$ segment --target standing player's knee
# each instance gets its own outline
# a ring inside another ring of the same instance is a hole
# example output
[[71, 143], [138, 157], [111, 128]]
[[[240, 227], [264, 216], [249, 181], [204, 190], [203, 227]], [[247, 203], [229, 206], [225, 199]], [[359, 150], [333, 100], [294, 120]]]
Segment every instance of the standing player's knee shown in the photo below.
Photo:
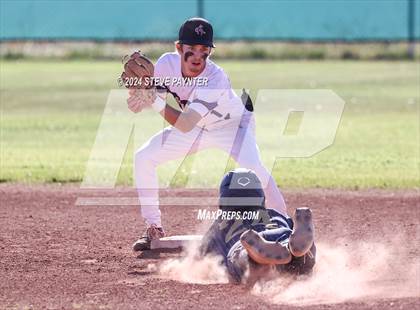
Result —
[[141, 148], [135, 152], [134, 159], [134, 163], [136, 167], [144, 166], [145, 165], [149, 165], [153, 164], [152, 158], [153, 158], [151, 153], [146, 150], [148, 149], [144, 148]]
[[259, 166], [257, 162], [250, 160], [240, 160], [242, 161], [238, 161], [239, 165], [244, 168], [252, 170], [255, 172], [259, 169]]
[[255, 161], [250, 161], [242, 164], [243, 167], [251, 170], [255, 172], [256, 176], [257, 175], [261, 182], [266, 182], [268, 172], [262, 164], [262, 163]]

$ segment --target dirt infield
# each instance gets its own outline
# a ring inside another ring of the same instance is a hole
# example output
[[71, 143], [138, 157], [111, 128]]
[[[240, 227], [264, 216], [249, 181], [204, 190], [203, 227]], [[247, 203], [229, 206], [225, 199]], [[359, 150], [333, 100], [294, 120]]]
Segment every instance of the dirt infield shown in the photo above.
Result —
[[[3, 184], [0, 188], [1, 201], [0, 216], [0, 274], [0, 309], [56, 308], [73, 309], [193, 309], [197, 308], [232, 309], [285, 309], [305, 307], [312, 309], [415, 309], [420, 303], [419, 268], [419, 217], [420, 197], [418, 191], [385, 191], [373, 190], [356, 192], [324, 190], [286, 191], [285, 196], [290, 210], [300, 206], [310, 206], [314, 213], [317, 234], [318, 254], [315, 274], [309, 279], [297, 279], [292, 282], [279, 279], [259, 283], [253, 288], [229, 284], [196, 284], [192, 273], [187, 281], [177, 278], [176, 273], [162, 273], [161, 264], [169, 262], [179, 262], [172, 271], [197, 271], [180, 259], [182, 252], [153, 252], [134, 254], [131, 250], [131, 244], [144, 228], [136, 206], [81, 206], [75, 204], [77, 198], [88, 195], [105, 196], [135, 197], [135, 193], [127, 188], [107, 192], [83, 193], [75, 186], [30, 186]], [[210, 225], [196, 220], [198, 206], [166, 206], [162, 207], [163, 221], [168, 234], [194, 233]], [[181, 196], [216, 196], [216, 191], [183, 192], [178, 190], [163, 192], [166, 199], [175, 201]]]

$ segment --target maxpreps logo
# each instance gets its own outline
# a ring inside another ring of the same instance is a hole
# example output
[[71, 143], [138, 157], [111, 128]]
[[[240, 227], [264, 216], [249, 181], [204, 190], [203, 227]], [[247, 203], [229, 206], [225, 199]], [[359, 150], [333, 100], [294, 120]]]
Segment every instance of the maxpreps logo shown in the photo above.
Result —
[[206, 35], [206, 33], [203, 28], [203, 25], [201, 24], [195, 28], [195, 33], [196, 31], [197, 35], [203, 36], [205, 33]]
[[199, 209], [197, 215], [197, 219], [200, 220], [219, 220], [217, 219], [224, 220], [256, 220], [260, 218], [259, 213], [259, 211], [228, 211], [222, 210], [220, 209], [216, 211], [212, 211], [204, 209]]

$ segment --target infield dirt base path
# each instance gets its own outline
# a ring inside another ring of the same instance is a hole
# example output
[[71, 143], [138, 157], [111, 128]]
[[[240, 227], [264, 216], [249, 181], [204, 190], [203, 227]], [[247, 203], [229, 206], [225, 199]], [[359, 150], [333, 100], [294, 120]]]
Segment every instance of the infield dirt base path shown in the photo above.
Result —
[[[151, 252], [139, 254], [131, 252], [131, 243], [145, 230], [136, 206], [75, 206], [76, 199], [87, 195], [74, 186], [30, 186], [3, 184], [0, 188], [1, 201], [0, 216], [1, 221], [0, 230], [0, 309], [37, 309], [41, 308], [62, 309], [194, 309], [198, 308], [227, 309], [289, 309], [293, 308], [328, 309], [414, 309], [419, 307], [420, 300], [419, 283], [419, 210], [420, 200], [418, 191], [387, 191], [371, 190], [357, 191], [309, 190], [284, 192], [290, 210], [300, 206], [309, 206], [313, 209], [317, 235], [318, 257], [314, 279], [297, 280], [297, 287], [275, 282], [262, 283], [258, 288], [251, 289], [242, 285], [224, 284], [202, 284], [186, 283], [168, 274], [162, 274], [161, 265], [169, 260], [175, 261], [183, 257], [181, 252]], [[163, 222], [168, 234], [193, 234], [209, 225], [197, 220], [198, 206], [168, 206], [162, 206]], [[177, 191], [164, 191], [163, 196], [176, 201], [177, 197], [195, 196], [197, 200], [205, 196], [216, 196], [216, 191]], [[122, 188], [108, 192], [88, 193], [99, 197], [104, 196], [136, 197], [134, 190]], [[209, 210], [216, 210], [216, 206], [209, 206]]]

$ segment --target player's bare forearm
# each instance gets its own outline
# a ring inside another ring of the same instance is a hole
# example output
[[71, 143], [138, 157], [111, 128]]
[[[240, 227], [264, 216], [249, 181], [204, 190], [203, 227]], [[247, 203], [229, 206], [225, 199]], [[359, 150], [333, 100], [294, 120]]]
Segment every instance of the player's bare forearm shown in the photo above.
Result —
[[188, 109], [182, 112], [168, 105], [167, 104], [163, 110], [160, 113], [165, 120], [170, 124], [179, 130], [185, 133], [191, 131], [201, 118], [200, 114], [191, 109], [186, 108]]
[[165, 120], [171, 125], [175, 127], [175, 125], [181, 113], [182, 112], [174, 108], [167, 104], [163, 110], [160, 113]]

